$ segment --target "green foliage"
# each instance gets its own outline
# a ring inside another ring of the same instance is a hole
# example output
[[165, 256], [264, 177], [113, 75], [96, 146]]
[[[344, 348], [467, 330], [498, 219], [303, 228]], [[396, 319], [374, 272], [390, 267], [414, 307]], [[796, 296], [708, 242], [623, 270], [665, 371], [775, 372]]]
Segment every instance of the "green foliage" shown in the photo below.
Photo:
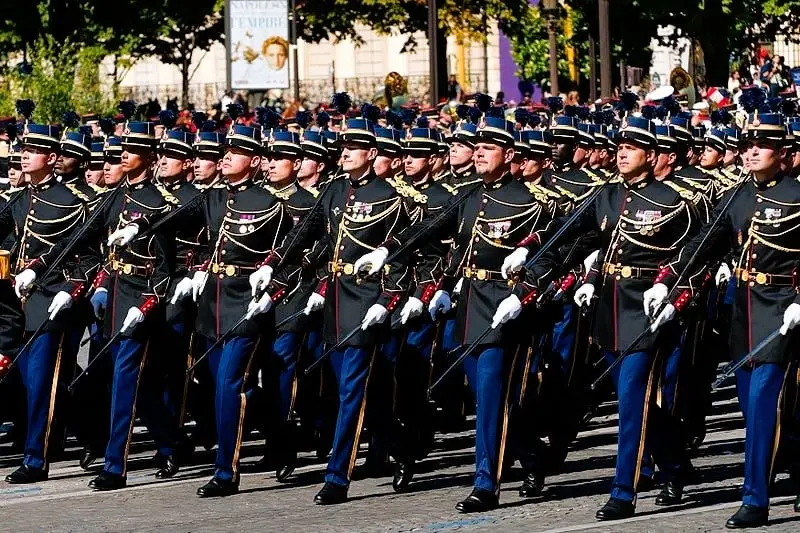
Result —
[[15, 115], [14, 105], [17, 99], [30, 98], [36, 103], [33, 119], [39, 122], [59, 123], [64, 112], [73, 110], [79, 113], [96, 112], [107, 114], [112, 113], [114, 108], [113, 100], [101, 88], [97, 66], [98, 55], [103, 52], [96, 48], [81, 48], [77, 45], [69, 42], [57, 42], [52, 38], [43, 37], [37, 39], [30, 47], [28, 58], [33, 67], [31, 74], [22, 74], [16, 70], [9, 71], [0, 84], [0, 115]]

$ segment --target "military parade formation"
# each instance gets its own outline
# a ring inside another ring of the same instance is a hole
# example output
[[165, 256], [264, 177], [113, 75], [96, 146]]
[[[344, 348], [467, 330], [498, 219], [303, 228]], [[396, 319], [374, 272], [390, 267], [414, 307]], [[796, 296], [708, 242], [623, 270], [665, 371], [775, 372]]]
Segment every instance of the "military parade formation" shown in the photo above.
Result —
[[[438, 433], [464, 431], [474, 421], [475, 470], [473, 491], [454, 507], [464, 514], [496, 509], [504, 476], [518, 460], [525, 474], [519, 498], [545, 497], [546, 477], [560, 472], [573, 442], [601, 403], [615, 398], [619, 417], [616, 468], [609, 499], [595, 514], [598, 521], [633, 517], [638, 493], [660, 485], [656, 506], [678, 506], [695, 475], [691, 456], [704, 441], [712, 389], [734, 380], [746, 431], [742, 505], [725, 524], [729, 529], [768, 525], [771, 485], [778, 474], [790, 474], [800, 510], [800, 372], [795, 328], [800, 322], [800, 109], [755, 87], [743, 89], [741, 99], [701, 118], [667, 90], [643, 98], [631, 92], [587, 106], [565, 105], [559, 96], [512, 110], [482, 93], [452, 108], [453, 124], [437, 120], [440, 112], [409, 104], [397, 111], [364, 104], [356, 109], [347, 93], [334, 93], [330, 105], [287, 118], [265, 107], [250, 114], [231, 103], [222, 122], [198, 113], [180, 127], [172, 110], [148, 116], [133, 102], [121, 102], [115, 118], [84, 120], [70, 112], [59, 125], [34, 123], [32, 100], [17, 101], [18, 116], [0, 122], [9, 156], [0, 165], [8, 176], [0, 200], [0, 395], [14, 453], [22, 453], [21, 465], [4, 479], [7, 484], [43, 483], [67, 444], [80, 446], [80, 467], [97, 473], [88, 485], [99, 492], [125, 488], [133, 429], [143, 424], [153, 445], [155, 478], [168, 479], [196, 460], [195, 449], [215, 450], [214, 475], [196, 490], [200, 498], [236, 495], [243, 468], [274, 473], [279, 483], [292, 479], [301, 452], [312, 451], [327, 464], [316, 504], [344, 504], [353, 479], [386, 476], [396, 492], [407, 491]], [[243, 441], [263, 438], [263, 458], [254, 464], [241, 464]], [[359, 450], [366, 443], [366, 462], [356, 467]]]

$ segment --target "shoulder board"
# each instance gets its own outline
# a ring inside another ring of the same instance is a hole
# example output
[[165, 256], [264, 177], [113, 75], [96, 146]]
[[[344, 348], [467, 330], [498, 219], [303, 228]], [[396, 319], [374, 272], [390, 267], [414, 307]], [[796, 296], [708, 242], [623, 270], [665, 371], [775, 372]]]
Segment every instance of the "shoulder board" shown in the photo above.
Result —
[[162, 186], [157, 184], [156, 187], [166, 202], [171, 204], [176, 205], [180, 203], [178, 199]]
[[79, 199], [84, 202], [88, 202], [89, 198], [82, 192], [73, 184], [66, 184], [67, 188], [71, 191], [73, 195]]
[[663, 183], [677, 192], [678, 192], [681, 197], [685, 199], [691, 200], [694, 198], [694, 194], [686, 188], [682, 187], [673, 181], [671, 180], [667, 180], [663, 182]]

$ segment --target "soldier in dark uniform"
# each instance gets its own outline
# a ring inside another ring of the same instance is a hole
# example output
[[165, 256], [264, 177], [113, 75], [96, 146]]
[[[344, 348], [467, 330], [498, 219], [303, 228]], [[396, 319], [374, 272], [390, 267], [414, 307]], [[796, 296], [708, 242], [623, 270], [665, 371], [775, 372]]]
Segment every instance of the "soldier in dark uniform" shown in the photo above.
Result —
[[195, 158], [193, 168], [192, 184], [200, 190], [213, 186], [221, 180], [221, 173], [222, 159], [224, 155], [224, 147], [225, 137], [224, 133], [216, 131], [216, 123], [212, 121], [206, 121], [201, 123], [195, 138], [193, 146]]
[[[151, 348], [151, 337], [157, 330], [158, 316], [174, 270], [175, 252], [175, 235], [160, 234], [142, 236], [125, 249], [114, 246], [115, 242], [109, 241], [109, 260], [105, 262], [100, 285], [108, 291], [104, 317], [105, 336], [110, 339], [119, 332], [117, 339], [110, 348], [113, 365], [110, 435], [106, 448], [104, 469], [88, 485], [97, 490], [114, 490], [126, 486], [127, 458], [135, 417], [139, 414], [152, 433], [161, 457], [172, 457], [181, 440], [177, 427], [164, 410], [150, 380], [141, 378]], [[153, 123], [127, 121], [123, 138], [122, 164], [126, 174], [125, 182], [107, 194], [113, 195], [79, 243], [95, 243], [112, 229], [128, 227], [129, 223], [142, 217], [170, 210], [179, 201], [170, 195], [164, 195], [152, 182], [152, 167], [156, 159], [156, 144]], [[129, 117], [133, 110], [131, 103], [124, 107]], [[140, 391], [140, 382], [145, 384]]]
[[[205, 226], [200, 225], [193, 228], [178, 228], [175, 232], [175, 269], [168, 288], [169, 299], [165, 311], [165, 321], [160, 337], [161, 356], [152, 362], [151, 371], [160, 383], [158, 388], [163, 390], [164, 406], [180, 432], [186, 407], [186, 370], [191, 362], [191, 355], [194, 338], [194, 325], [196, 318], [196, 308], [190, 297], [192, 293], [192, 283], [189, 277], [195, 267], [202, 262], [200, 258], [207, 243], [208, 238]], [[190, 183], [189, 177], [193, 172], [195, 135], [181, 129], [167, 129], [164, 134], [159, 145], [158, 175], [160, 182], [157, 189], [167, 198], [176, 198], [178, 207], [194, 202], [200, 191]], [[173, 457], [157, 454], [156, 461], [161, 467], [157, 477], [164, 478], [172, 477], [178, 471], [178, 461]], [[184, 437], [179, 433], [182, 439], [180, 449], [175, 451], [181, 462], [187, 461], [192, 449]]]
[[477, 403], [476, 438], [476, 470], [473, 492], [455, 508], [464, 513], [485, 511], [497, 507], [501, 469], [508, 418], [508, 396], [520, 335], [510, 327], [498, 327], [517, 316], [522, 308], [520, 302], [530, 291], [528, 284], [509, 282], [499, 270], [507, 251], [521, 241], [538, 241], [538, 231], [545, 231], [551, 220], [539, 202], [532, 198], [525, 186], [510, 175], [510, 166], [514, 156], [514, 124], [498, 117], [482, 117], [475, 139], [475, 164], [483, 182], [461, 194], [467, 195], [460, 207], [431, 228], [426, 218], [388, 241], [383, 246], [359, 259], [357, 266], [373, 271], [382, 268], [389, 253], [425, 230], [413, 243], [412, 250], [449, 237], [455, 240], [454, 254], [440, 290], [436, 291], [429, 306], [432, 315], [449, 306], [448, 294], [460, 276], [464, 279], [461, 291], [462, 304], [456, 308], [456, 337], [462, 346], [472, 344], [487, 327], [492, 331], [465, 361], [465, 371]]
[[34, 281], [60, 252], [54, 244], [65, 241], [85, 221], [88, 199], [55, 180], [54, 171], [59, 154], [58, 127], [26, 122], [23, 139], [22, 168], [29, 178], [30, 185], [22, 198], [7, 209], [0, 220], [0, 240], [13, 232], [18, 242], [16, 287], [17, 296], [24, 299], [26, 337], [42, 329], [19, 359], [20, 370], [26, 391], [28, 430], [22, 467], [5, 478], [8, 483], [31, 483], [46, 480], [48, 476], [48, 450], [51, 445], [58, 446], [57, 432], [53, 426], [57, 403], [56, 395], [72, 375], [68, 362], [77, 354], [77, 343], [69, 332], [79, 321], [72, 307], [88, 286], [89, 269], [93, 262], [92, 258], [78, 250], [68, 263], [40, 281], [36, 290], [28, 291]]
[[373, 165], [373, 169], [377, 177], [384, 180], [389, 179], [395, 179], [398, 175], [402, 181], [403, 162], [402, 153], [402, 131], [391, 127], [384, 128], [376, 126], [375, 131], [378, 153]]
[[[407, 488], [414, 474], [415, 462], [426, 455], [433, 440], [433, 419], [431, 409], [426, 397], [430, 383], [434, 343], [438, 335], [437, 323], [426, 310], [434, 293], [441, 283], [452, 239], [448, 236], [438, 241], [432, 241], [413, 256], [413, 289], [400, 310], [399, 344], [393, 366], [396, 381], [395, 426], [391, 439], [392, 453], [396, 463], [393, 481], [394, 490], [400, 492]], [[415, 224], [426, 216], [434, 216], [453, 199], [453, 193], [446, 188], [443, 181], [435, 179], [433, 161], [436, 152], [442, 149], [438, 132], [429, 128], [410, 128], [405, 135], [403, 150], [404, 173], [409, 191], [403, 193], [409, 200], [411, 219]]]
[[[377, 246], [407, 225], [408, 220], [402, 197], [385, 181], [376, 179], [372, 166], [378, 153], [372, 120], [359, 118], [347, 120], [341, 135], [342, 167], [347, 177], [333, 180], [325, 190], [321, 206], [305, 224], [289, 234], [282, 245], [269, 257], [260, 271], [259, 286], [269, 283], [273, 269], [287, 253], [285, 262], [291, 264], [310, 244], [328, 236], [325, 241], [331, 258], [329, 265], [330, 276], [314, 292], [325, 295], [324, 322], [323, 330], [325, 341], [332, 344], [344, 342], [331, 356], [331, 363], [338, 380], [340, 404], [332, 451], [325, 478], [326, 483], [314, 499], [319, 504], [337, 504], [346, 500], [364, 415], [368, 378], [377, 347], [387, 333], [386, 319], [398, 304], [405, 290], [406, 267], [400, 262], [393, 263], [378, 277], [361, 280], [352, 262], [365, 252]], [[345, 342], [343, 337], [352, 331], [359, 331]]]
[[[239, 461], [247, 405], [255, 389], [257, 358], [262, 341], [268, 346], [271, 341], [268, 326], [272, 321], [271, 307], [286, 293], [285, 289], [272, 288], [262, 294], [252, 289], [249, 281], [260, 260], [279, 243], [293, 223], [284, 204], [264, 188], [253, 182], [253, 176], [260, 170], [262, 153], [261, 128], [234, 123], [228, 133], [222, 172], [225, 182], [212, 187], [195, 207], [182, 213], [167, 226], [189, 228], [208, 227], [209, 239], [204, 261], [196, 269], [192, 277], [192, 293], [198, 307], [197, 334], [203, 336], [209, 349], [214, 341], [227, 333], [244, 316], [246, 320], [209, 355], [209, 364], [216, 383], [216, 413], [218, 445], [214, 477], [196, 491], [200, 497], [219, 497], [237, 493], [240, 479]], [[142, 218], [111, 236], [110, 240], [123, 244], [158, 220], [159, 216]]]
[[[262, 375], [263, 388], [267, 397], [267, 427], [271, 453], [278, 481], [284, 481], [290, 476], [297, 464], [298, 439], [292, 414], [298, 385], [297, 364], [303, 342], [303, 333], [311, 318], [304, 315], [283, 325], [276, 331], [276, 335], [264, 364], [265, 371]], [[280, 129], [272, 129], [266, 142], [264, 157], [267, 163], [265, 174], [265, 187], [285, 205], [286, 212], [296, 226], [315, 204], [317, 192], [312, 192], [301, 187], [297, 180], [304, 154], [299, 138], [306, 133], [302, 129], [300, 134]], [[314, 263], [307, 257], [293, 265], [289, 265], [274, 279], [274, 285], [286, 290], [286, 295], [275, 307], [275, 321], [280, 324], [299, 311], [304, 310], [319, 281]], [[310, 255], [314, 245], [304, 251]]]
[[[673, 189], [653, 179], [652, 170], [655, 162], [656, 136], [653, 124], [644, 118], [627, 117], [627, 125], [620, 133], [617, 163], [623, 181], [607, 186], [563, 237], [568, 242], [591, 229], [601, 232], [601, 251], [574, 298], [579, 307], [589, 302], [597, 289], [600, 293], [593, 337], [610, 363], [650, 322], [640, 309], [637, 291], [656, 270], [655, 266], [675, 252], [696, 230], [698, 224], [687, 201]], [[677, 324], [671, 321], [657, 340], [651, 337], [644, 338], [624, 360], [613, 377], [617, 385], [620, 425], [616, 475], [610, 499], [597, 513], [598, 520], [609, 520], [631, 516], [634, 512], [636, 491], [645, 448], [642, 437], [647, 426], [646, 418], [660, 415], [650, 384], [657, 378], [663, 359], [659, 354], [673, 350], [680, 339]], [[669, 480], [655, 502], [661, 506], [680, 502], [683, 484], [680, 461], [674, 452], [683, 447], [683, 442], [676, 442], [668, 427], [660, 426], [665, 435], [647, 439], [647, 448]], [[528, 281], [539, 285], [553, 269], [553, 264], [543, 257], [528, 274]], [[511, 271], [522, 262], [515, 261], [506, 265]], [[666, 315], [658, 318], [663, 321], [669, 319]]]
[[326, 143], [325, 137], [320, 132], [316, 131], [304, 130], [301, 136], [300, 142], [304, 155], [297, 178], [299, 185], [305, 189], [311, 191], [316, 191], [323, 175], [327, 172], [328, 162]]
[[103, 169], [105, 161], [104, 149], [105, 139], [101, 137], [92, 138], [90, 149], [90, 159], [87, 167], [85, 171], [85, 181], [92, 189], [95, 194], [99, 193], [104, 190], [103, 183]]
[[[708, 223], [660, 273], [653, 288], [644, 293], [645, 308], [651, 313], [665, 302], [670, 284], [696, 253], [698, 265], [713, 265], [732, 250], [735, 263], [736, 290], [730, 342], [733, 358], [751, 350], [779, 327], [781, 335], [756, 355], [753, 362], [737, 371], [737, 390], [746, 425], [745, 470], [742, 506], [725, 524], [730, 528], [760, 527], [768, 523], [769, 491], [775, 453], [778, 447], [780, 399], [788, 375], [793, 376], [793, 329], [800, 321], [800, 305], [797, 294], [797, 270], [800, 263], [792, 222], [800, 210], [800, 184], [779, 171], [785, 136], [782, 114], [757, 114], [749, 116], [744, 148], [751, 175], [741, 189], [726, 192], [711, 220], [721, 217], [721, 222], [712, 229]], [[709, 237], [700, 248], [699, 243], [710, 230]], [[721, 208], [736, 194], [727, 210]], [[667, 307], [680, 307], [679, 303], [670, 303]], [[794, 510], [800, 508], [799, 497]]]
[[[94, 203], [96, 192], [85, 180], [85, 170], [91, 156], [91, 128], [87, 126], [77, 127], [77, 118], [72, 124], [74, 129], [66, 129], [61, 140], [59, 157], [57, 161], [55, 171], [60, 181], [72, 189], [80, 192]], [[70, 124], [69, 117], [65, 116], [65, 123]]]

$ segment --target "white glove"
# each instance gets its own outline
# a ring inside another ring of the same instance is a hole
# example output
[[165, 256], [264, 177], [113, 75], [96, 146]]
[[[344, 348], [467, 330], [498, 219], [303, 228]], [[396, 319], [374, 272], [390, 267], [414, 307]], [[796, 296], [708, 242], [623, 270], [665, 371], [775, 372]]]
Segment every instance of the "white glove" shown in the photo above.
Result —
[[128, 312], [124, 321], [121, 329], [121, 333], [124, 333], [130, 329], [131, 329], [143, 321], [145, 317], [142, 311], [137, 307], [131, 307]]
[[[354, 269], [356, 273], [366, 269], [368, 275], [372, 275], [378, 272], [385, 264], [389, 254], [388, 250], [384, 247], [380, 247], [364, 255], [354, 262]], [[369, 269], [365, 268], [369, 264]]]
[[185, 277], [176, 285], [173, 295], [169, 303], [172, 305], [174, 305], [193, 294], [193, 280]]
[[658, 316], [652, 323], [650, 327], [650, 332], [654, 333], [664, 324], [669, 321], [673, 319], [676, 309], [672, 304], [667, 304], [662, 311]]
[[254, 298], [259, 291], [265, 291], [272, 278], [273, 271], [272, 267], [267, 266], [263, 266], [248, 276], [251, 289], [251, 294]]
[[365, 330], [371, 326], [377, 324], [384, 322], [388, 316], [388, 310], [383, 306], [379, 304], [373, 304], [368, 310], [362, 322], [361, 329]]
[[593, 284], [589, 283], [584, 283], [577, 289], [574, 295], [574, 300], [575, 304], [579, 307], [588, 306], [595, 293], [595, 288]]
[[50, 313], [49, 319], [52, 320], [58, 315], [61, 310], [69, 308], [72, 304], [73, 300], [70, 294], [64, 291], [59, 291], [54, 297], [47, 311]]
[[785, 335], [792, 329], [800, 323], [800, 304], [794, 303], [788, 306], [784, 312], [783, 319], [783, 324], [780, 329], [780, 334]]
[[512, 253], [505, 257], [501, 267], [501, 274], [504, 279], [508, 279], [508, 276], [520, 267], [524, 265], [526, 261], [529, 252], [527, 248], [520, 247], [514, 250]]
[[196, 271], [192, 278], [192, 296], [194, 301], [197, 302], [205, 287], [209, 274], [204, 271]]
[[124, 246], [131, 242], [138, 234], [139, 228], [137, 224], [129, 224], [113, 232], [107, 239], [107, 244], [109, 247], [114, 246]]
[[313, 312], [318, 310], [324, 307], [325, 297], [318, 293], [314, 292], [309, 296], [304, 312], [305, 315], [309, 315]]
[[500, 302], [493, 318], [492, 329], [496, 329], [500, 325], [505, 323], [518, 317], [522, 309], [522, 305], [519, 299], [516, 295], [512, 294]]
[[460, 294], [461, 289], [463, 284], [464, 278], [459, 278], [459, 279], [454, 286], [453, 291], [451, 291], [455, 294]]
[[590, 271], [592, 266], [595, 262], [599, 256], [600, 250], [595, 250], [588, 256], [584, 259], [583, 264], [584, 268], [584, 272], [587, 273]]
[[247, 310], [246, 319], [249, 320], [253, 318], [256, 315], [268, 312], [272, 306], [272, 301], [271, 297], [268, 293], [264, 293], [258, 301], [252, 300], [249, 305]]
[[731, 270], [727, 264], [723, 262], [718, 269], [715, 276], [715, 280], [717, 287], [724, 283], [728, 282], [732, 276]]
[[424, 310], [424, 303], [416, 297], [409, 297], [408, 301], [405, 304], [401, 311], [401, 323], [406, 324], [409, 319], [420, 316]]
[[662, 283], [657, 283], [643, 293], [643, 303], [644, 313], [649, 317], [653, 318], [653, 316], [667, 298], [668, 297], [669, 289]]
[[36, 273], [30, 269], [25, 269], [15, 276], [15, 291], [18, 297], [22, 298], [36, 279]]
[[449, 294], [446, 292], [441, 290], [437, 290], [429, 303], [428, 308], [429, 313], [432, 319], [435, 320], [437, 314], [443, 314], [449, 312], [452, 306], [451, 300]]

